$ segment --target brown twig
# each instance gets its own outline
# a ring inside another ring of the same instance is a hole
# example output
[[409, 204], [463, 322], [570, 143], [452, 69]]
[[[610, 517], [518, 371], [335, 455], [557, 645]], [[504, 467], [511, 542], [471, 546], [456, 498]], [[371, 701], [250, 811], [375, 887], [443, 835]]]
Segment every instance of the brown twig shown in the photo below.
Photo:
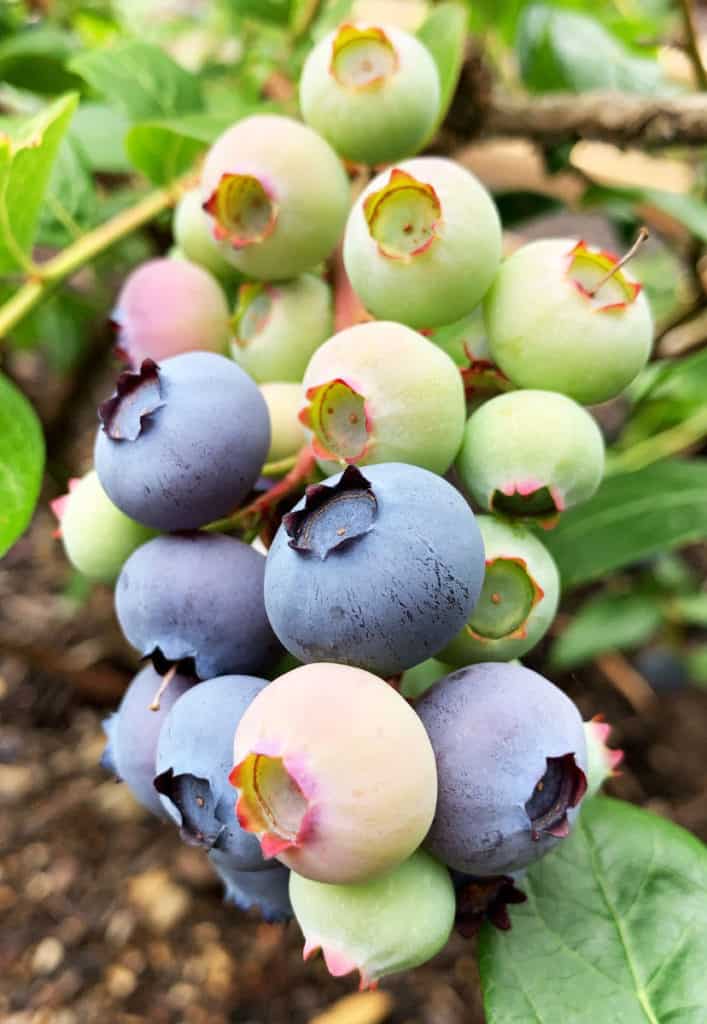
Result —
[[657, 698], [646, 679], [631, 665], [623, 655], [618, 652], [609, 652], [596, 656], [595, 663], [602, 673], [616, 690], [626, 699], [637, 713], [646, 713], [651, 711], [656, 707]]
[[695, 12], [692, 0], [680, 0], [680, 5], [686, 37], [685, 46], [690, 57], [695, 75], [696, 83], [701, 90], [707, 90], [707, 70], [703, 62], [700, 47], [700, 40], [696, 21]]

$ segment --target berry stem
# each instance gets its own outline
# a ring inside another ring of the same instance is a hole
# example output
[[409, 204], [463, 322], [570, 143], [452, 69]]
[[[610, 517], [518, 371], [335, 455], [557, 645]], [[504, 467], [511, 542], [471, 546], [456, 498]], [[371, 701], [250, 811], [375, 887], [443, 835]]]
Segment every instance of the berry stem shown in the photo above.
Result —
[[152, 701], [149, 706], [149, 710], [154, 711], [159, 711], [161, 699], [175, 675], [177, 670], [177, 665], [175, 664], [165, 673]]
[[8, 333], [65, 279], [113, 245], [138, 229], [164, 211], [175, 205], [185, 190], [194, 184], [194, 176], [192, 172], [150, 193], [133, 206], [121, 212], [107, 222], [88, 232], [55, 256], [28, 273], [23, 284], [8, 301], [0, 306], [0, 339], [6, 337]]
[[703, 61], [700, 46], [700, 39], [698, 30], [696, 13], [693, 0], [680, 0], [680, 5], [686, 38], [685, 45], [691, 60], [697, 85], [700, 90], [707, 90], [707, 70]]
[[643, 225], [639, 230], [637, 237], [629, 249], [624, 255], [612, 268], [608, 273], [604, 275], [594, 287], [586, 293], [593, 298], [601, 288], [624, 266], [632, 259], [649, 237], [649, 230]]

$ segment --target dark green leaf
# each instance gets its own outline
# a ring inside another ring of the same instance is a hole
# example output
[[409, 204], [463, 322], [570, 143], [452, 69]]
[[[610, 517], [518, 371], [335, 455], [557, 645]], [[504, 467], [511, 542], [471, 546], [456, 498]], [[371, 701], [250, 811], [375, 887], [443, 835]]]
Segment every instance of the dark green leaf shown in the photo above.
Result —
[[39, 494], [44, 464], [44, 444], [41, 426], [32, 406], [16, 387], [4, 376], [0, 375], [0, 558], [4, 555], [25, 530], [31, 518]]
[[12, 137], [0, 134], [0, 273], [12, 272], [22, 267], [29, 257], [35, 235], [41, 206], [58, 150], [77, 103], [77, 95], [71, 94], [54, 102], [33, 118], [26, 120]]
[[77, 52], [78, 42], [74, 35], [47, 24], [41, 24], [25, 30], [0, 42], [0, 80], [11, 84], [18, 88], [30, 90], [35, 93], [52, 94], [73, 90], [81, 86], [80, 78], [66, 69], [67, 62]]
[[524, 83], [533, 91], [542, 92], [566, 90], [580, 92], [596, 89], [613, 89], [619, 91], [651, 94], [670, 91], [659, 65], [655, 60], [634, 56], [594, 18], [561, 10], [547, 4], [534, 4], [525, 10], [519, 22], [516, 43], [516, 48]]
[[661, 607], [657, 599], [647, 594], [630, 593], [626, 594], [603, 594], [586, 602], [576, 614], [570, 623], [553, 644], [550, 657], [551, 662], [556, 668], [569, 669], [590, 660], [598, 654], [606, 651], [636, 647], [647, 641], [662, 623]]
[[468, 27], [468, 13], [460, 3], [446, 2], [435, 6], [417, 32], [418, 37], [430, 51], [436, 63], [440, 79], [441, 89], [441, 98], [438, 125], [444, 120], [454, 95], [462, 68]]
[[228, 0], [228, 5], [234, 13], [261, 21], [282, 25], [287, 25], [290, 19], [290, 11], [293, 0]]
[[131, 120], [142, 120], [167, 117], [201, 110], [202, 102], [198, 79], [182, 68], [158, 46], [140, 42], [123, 42], [106, 49], [88, 52], [74, 59], [70, 65], [71, 69], [87, 81], [96, 92], [124, 111]]
[[660, 552], [707, 537], [707, 464], [700, 461], [676, 460], [657, 463], [636, 472], [609, 477], [591, 500], [562, 514], [558, 527], [543, 533], [543, 540], [557, 561], [565, 588], [604, 577], [609, 572], [635, 563]]
[[532, 868], [519, 886], [528, 894], [528, 903], [511, 909], [512, 930], [503, 933], [486, 926], [480, 941], [480, 968], [488, 1024], [670, 1024], [702, 1024], [707, 1018], [707, 989], [704, 976], [704, 952], [707, 947], [707, 850], [696, 838], [676, 825], [621, 801], [596, 796], [584, 806], [573, 835], [559, 849]]

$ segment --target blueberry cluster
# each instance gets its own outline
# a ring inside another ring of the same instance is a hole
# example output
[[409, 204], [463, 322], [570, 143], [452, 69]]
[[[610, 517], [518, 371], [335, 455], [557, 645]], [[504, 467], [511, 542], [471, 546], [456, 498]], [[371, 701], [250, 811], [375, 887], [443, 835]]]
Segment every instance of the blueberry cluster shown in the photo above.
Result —
[[[452, 160], [414, 156], [434, 132], [441, 96], [435, 63], [420, 42], [396, 28], [346, 24], [318, 43], [306, 62], [301, 81], [302, 122], [268, 113], [247, 117], [226, 130], [206, 154], [199, 187], [184, 196], [174, 216], [175, 252], [137, 268], [124, 283], [113, 315], [126, 368], [99, 412], [94, 468], [55, 505], [68, 558], [88, 577], [115, 584], [115, 608], [124, 635], [145, 663], [107, 724], [105, 763], [149, 810], [175, 824], [183, 840], [205, 849], [229, 900], [278, 921], [295, 914], [305, 936], [305, 957], [320, 948], [333, 975], [359, 970], [363, 985], [426, 960], [444, 946], [455, 919], [468, 926], [468, 891], [487, 892], [497, 921], [499, 892], [517, 900], [512, 881], [569, 835], [589, 783], [594, 791], [618, 760], [606, 747], [607, 726], [583, 723], [575, 706], [554, 684], [515, 661], [541, 640], [557, 612], [560, 584], [557, 568], [532, 526], [551, 527], [565, 509], [592, 496], [603, 475], [604, 445], [596, 422], [580, 404], [608, 400], [628, 384], [648, 358], [653, 328], [645, 298], [620, 261], [577, 240], [552, 239], [521, 247], [501, 265], [502, 233], [494, 202], [476, 178]], [[460, 368], [441, 343], [444, 326], [473, 316], [483, 302], [486, 335]], [[387, 166], [351, 201], [364, 169], [341, 160]]]

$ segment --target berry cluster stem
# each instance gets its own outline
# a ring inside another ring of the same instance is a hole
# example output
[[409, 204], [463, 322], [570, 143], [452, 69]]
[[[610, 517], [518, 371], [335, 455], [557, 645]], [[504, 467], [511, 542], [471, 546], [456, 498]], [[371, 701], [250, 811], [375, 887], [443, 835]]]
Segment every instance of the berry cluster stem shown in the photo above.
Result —
[[149, 222], [159, 214], [175, 205], [185, 190], [195, 182], [192, 172], [150, 193], [133, 206], [121, 212], [105, 223], [90, 231], [49, 260], [38, 266], [26, 276], [25, 281], [9, 300], [0, 306], [0, 339], [5, 338], [9, 332], [65, 279], [113, 245]]

